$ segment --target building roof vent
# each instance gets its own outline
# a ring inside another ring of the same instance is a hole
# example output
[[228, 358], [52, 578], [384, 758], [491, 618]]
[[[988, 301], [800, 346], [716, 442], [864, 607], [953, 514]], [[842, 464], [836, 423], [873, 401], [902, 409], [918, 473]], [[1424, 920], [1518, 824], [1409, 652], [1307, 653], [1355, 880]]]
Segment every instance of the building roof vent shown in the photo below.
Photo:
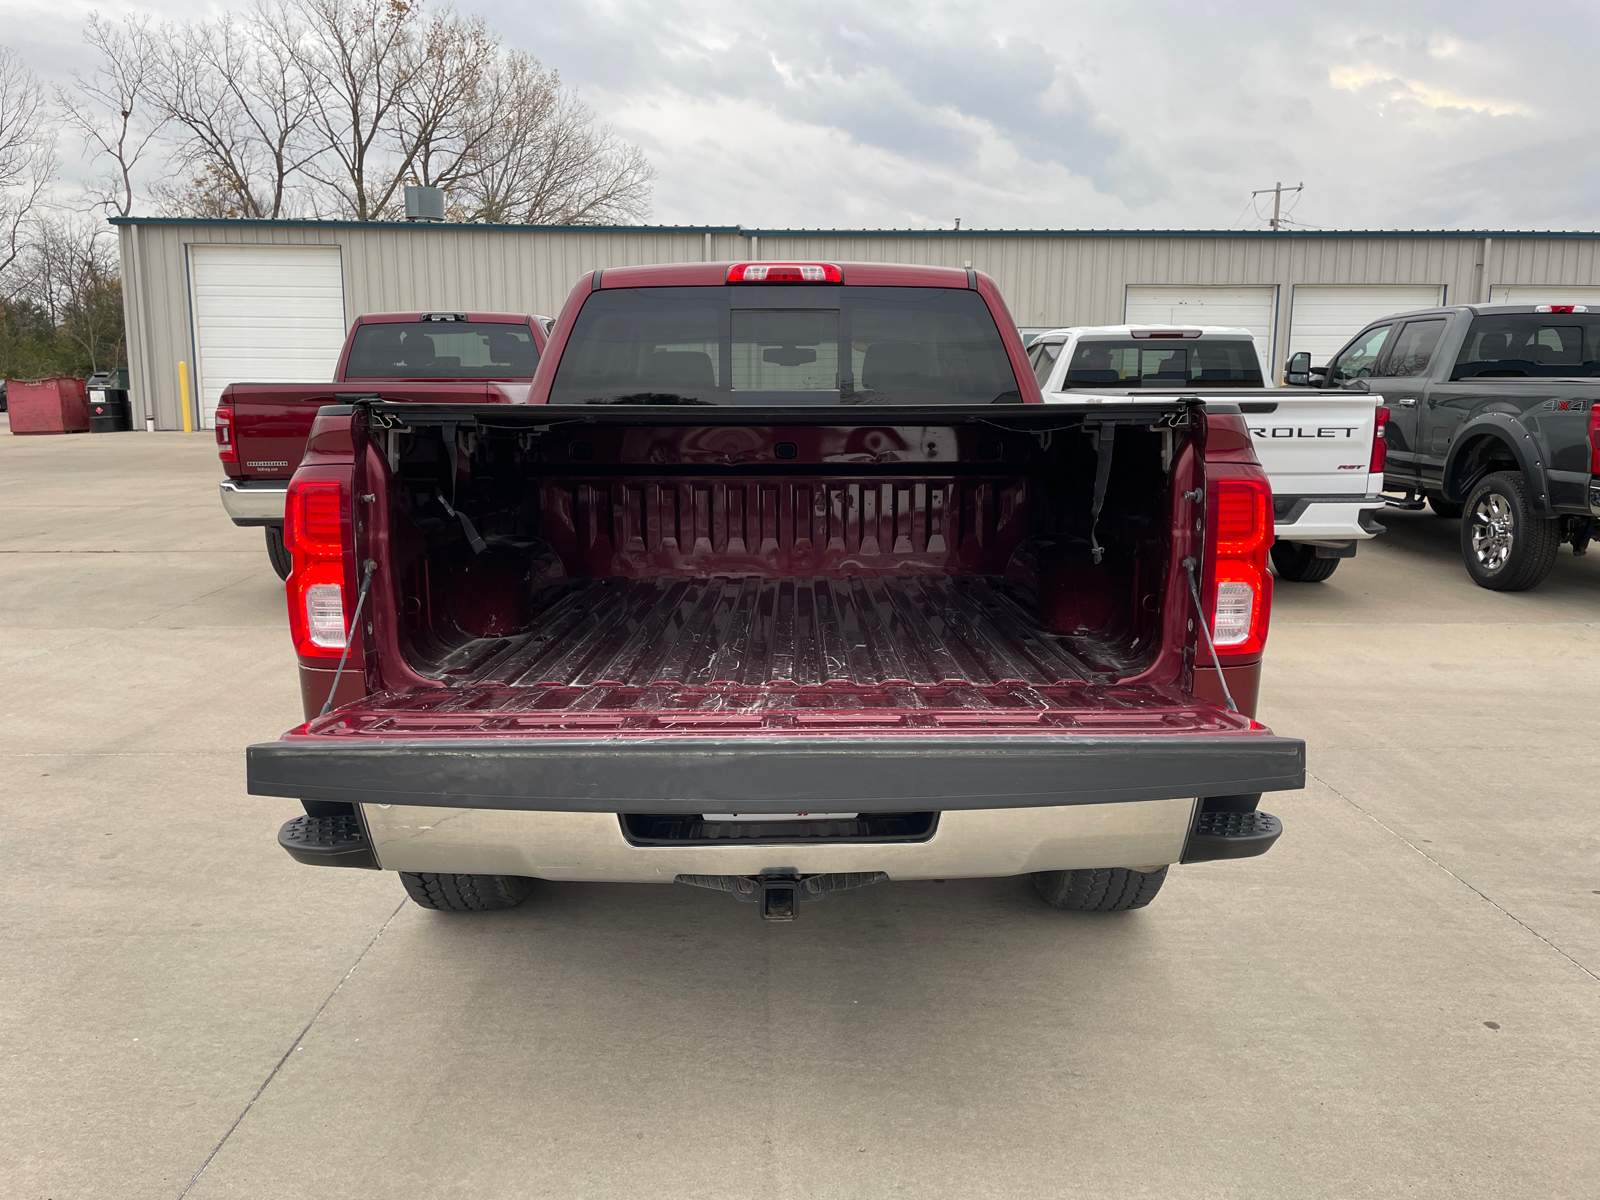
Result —
[[438, 188], [418, 186], [406, 186], [404, 189], [406, 216], [407, 221], [420, 221], [441, 222], [445, 220], [445, 198], [444, 191]]

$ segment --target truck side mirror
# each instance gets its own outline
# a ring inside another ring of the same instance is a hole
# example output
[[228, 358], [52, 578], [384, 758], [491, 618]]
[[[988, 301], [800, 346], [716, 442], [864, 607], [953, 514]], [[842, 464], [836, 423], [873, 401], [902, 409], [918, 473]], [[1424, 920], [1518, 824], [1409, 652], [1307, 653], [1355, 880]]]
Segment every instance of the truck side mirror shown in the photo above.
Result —
[[1309, 386], [1311, 379], [1311, 356], [1309, 352], [1302, 351], [1295, 354], [1288, 360], [1285, 370], [1285, 381], [1288, 386]]

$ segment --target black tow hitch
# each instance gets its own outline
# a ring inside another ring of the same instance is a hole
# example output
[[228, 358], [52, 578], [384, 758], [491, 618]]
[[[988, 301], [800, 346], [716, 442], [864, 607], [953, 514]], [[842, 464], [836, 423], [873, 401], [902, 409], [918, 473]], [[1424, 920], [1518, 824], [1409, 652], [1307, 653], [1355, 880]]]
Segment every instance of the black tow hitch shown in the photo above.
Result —
[[791, 868], [766, 869], [754, 876], [676, 875], [675, 881], [686, 885], [729, 892], [737, 901], [757, 904], [761, 919], [772, 921], [792, 921], [797, 917], [799, 902], [823, 900], [829, 892], [868, 886], [887, 881], [889, 877], [883, 872], [830, 873], [803, 875]]

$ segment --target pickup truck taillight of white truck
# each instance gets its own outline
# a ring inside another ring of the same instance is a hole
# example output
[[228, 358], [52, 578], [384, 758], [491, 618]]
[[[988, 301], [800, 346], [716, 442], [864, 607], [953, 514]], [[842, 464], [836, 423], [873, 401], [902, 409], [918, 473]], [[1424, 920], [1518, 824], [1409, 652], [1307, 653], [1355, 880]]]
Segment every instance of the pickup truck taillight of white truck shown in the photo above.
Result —
[[1083, 405], [1106, 401], [1155, 400], [1187, 395], [1239, 405], [1273, 489], [1275, 543], [1270, 554], [1279, 578], [1296, 582], [1320, 582], [1332, 575], [1341, 559], [1354, 556], [1358, 543], [1385, 531], [1374, 516], [1384, 506], [1385, 426], [1390, 414], [1378, 394], [1270, 386], [1253, 333], [1244, 327], [1122, 325], [1060, 328], [1039, 334], [1029, 346], [1029, 360], [1047, 403]]

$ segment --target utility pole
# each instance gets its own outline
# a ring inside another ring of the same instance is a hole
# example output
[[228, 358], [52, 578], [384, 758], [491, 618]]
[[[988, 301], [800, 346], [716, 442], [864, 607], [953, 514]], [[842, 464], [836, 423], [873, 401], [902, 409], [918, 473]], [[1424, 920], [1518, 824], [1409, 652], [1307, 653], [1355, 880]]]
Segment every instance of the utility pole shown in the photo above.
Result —
[[1270, 221], [1272, 231], [1280, 231], [1284, 219], [1281, 214], [1281, 204], [1283, 192], [1297, 193], [1303, 190], [1303, 182], [1293, 187], [1285, 188], [1280, 180], [1273, 189], [1260, 189], [1251, 192], [1252, 197], [1270, 193], [1274, 195], [1274, 202], [1273, 215]]

